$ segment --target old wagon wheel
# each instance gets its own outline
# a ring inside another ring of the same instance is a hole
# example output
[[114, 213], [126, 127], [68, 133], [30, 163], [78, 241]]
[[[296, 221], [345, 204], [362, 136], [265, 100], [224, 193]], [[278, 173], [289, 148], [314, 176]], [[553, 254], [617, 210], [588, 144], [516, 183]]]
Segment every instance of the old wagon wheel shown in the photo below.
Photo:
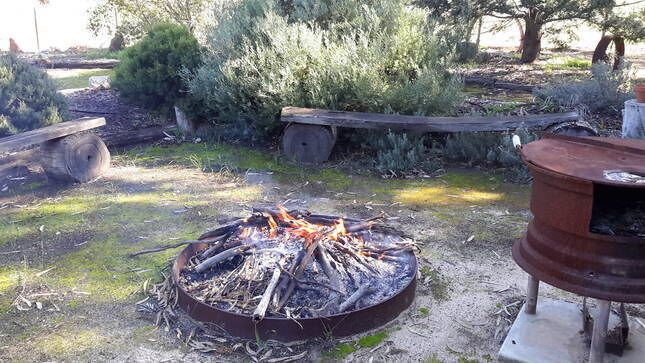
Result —
[[604, 62], [609, 63], [610, 61], [607, 51], [612, 42], [613, 42], [615, 50], [613, 65], [614, 70], [618, 69], [623, 58], [625, 54], [625, 47], [624, 40], [621, 36], [608, 35], [604, 35], [598, 43], [594, 51], [592, 59], [592, 63]]
[[110, 154], [107, 148], [101, 139], [96, 135], [89, 133], [84, 134], [76, 134], [46, 142], [41, 147], [43, 169], [49, 177], [58, 180], [84, 183], [92, 180], [103, 174], [110, 167]]
[[318, 163], [328, 160], [336, 140], [336, 130], [332, 127], [313, 125], [299, 124], [295, 123], [289, 125], [286, 129], [283, 136], [283, 149], [286, 156], [292, 160], [305, 163]]
[[564, 122], [560, 123], [551, 125], [544, 130], [554, 134], [577, 137], [584, 136], [598, 136], [597, 130], [587, 122], [579, 120], [580, 121]]

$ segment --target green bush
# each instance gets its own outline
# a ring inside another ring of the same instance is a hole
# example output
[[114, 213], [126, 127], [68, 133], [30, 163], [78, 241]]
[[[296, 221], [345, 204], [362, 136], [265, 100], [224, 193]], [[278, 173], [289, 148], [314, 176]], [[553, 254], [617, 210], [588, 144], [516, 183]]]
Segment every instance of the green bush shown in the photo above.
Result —
[[425, 140], [423, 137], [410, 137], [405, 133], [395, 133], [389, 130], [388, 133], [377, 140], [376, 144], [377, 156], [375, 164], [377, 170], [383, 173], [408, 171], [420, 165], [426, 157], [426, 148], [424, 144]]
[[43, 70], [28, 64], [13, 55], [9, 54], [0, 56], [0, 137], [35, 129], [62, 121], [67, 115], [67, 106], [63, 96], [57, 93], [54, 83]]
[[633, 97], [632, 86], [634, 76], [629, 66], [625, 64], [615, 72], [610, 65], [603, 63], [597, 63], [591, 67], [592, 75], [590, 79], [579, 81], [560, 81], [535, 90], [534, 94], [546, 109], [557, 111], [559, 110], [576, 109], [581, 112], [600, 112], [619, 115], [625, 101]]
[[200, 100], [216, 123], [232, 125], [226, 130], [238, 130], [238, 137], [256, 139], [277, 134], [280, 125], [277, 121], [281, 108], [288, 105], [343, 110], [427, 115], [449, 113], [460, 100], [461, 81], [447, 73], [451, 53], [444, 35], [439, 35], [439, 26], [428, 19], [426, 11], [408, 5], [403, 1], [376, 0], [363, 2], [357, 0], [329, 1], [282, 1], [279, 5], [270, 0], [243, 0], [223, 10], [209, 37], [209, 54], [204, 57], [205, 63], [193, 75], [186, 75], [191, 93]]
[[200, 65], [200, 47], [194, 36], [184, 27], [172, 24], [159, 24], [150, 30], [142, 40], [124, 51], [121, 57], [121, 61], [115, 69], [115, 76], [112, 84], [114, 88], [118, 89], [122, 96], [151, 109], [167, 112], [176, 104], [187, 102], [180, 73], [183, 70], [192, 71]]
[[[484, 132], [467, 132], [449, 135], [441, 151], [445, 159], [451, 161], [465, 163], [471, 166], [476, 165], [497, 167], [504, 168], [507, 179], [511, 181], [519, 182], [523, 182], [529, 179], [529, 173], [520, 156], [513, 146], [512, 141], [512, 134], [508, 133]], [[519, 136], [522, 143], [525, 144], [538, 139], [537, 135], [523, 128], [517, 128], [514, 133]]]

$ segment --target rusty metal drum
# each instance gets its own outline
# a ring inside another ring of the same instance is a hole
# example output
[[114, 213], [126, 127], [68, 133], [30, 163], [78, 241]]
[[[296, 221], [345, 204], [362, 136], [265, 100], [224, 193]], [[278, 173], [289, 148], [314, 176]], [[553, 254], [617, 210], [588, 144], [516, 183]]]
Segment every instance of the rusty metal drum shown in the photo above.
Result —
[[513, 257], [520, 267], [536, 278], [561, 289], [585, 296], [620, 302], [645, 303], [645, 234], [644, 230], [645, 210], [645, 141], [608, 138], [550, 136], [524, 146], [520, 152], [533, 177], [530, 211], [534, 214], [524, 238], [513, 246]]

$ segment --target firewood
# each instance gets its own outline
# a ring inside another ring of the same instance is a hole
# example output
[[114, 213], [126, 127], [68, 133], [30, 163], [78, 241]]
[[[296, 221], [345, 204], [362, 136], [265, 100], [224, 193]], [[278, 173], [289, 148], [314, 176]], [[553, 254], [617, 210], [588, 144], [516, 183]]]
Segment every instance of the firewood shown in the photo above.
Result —
[[367, 285], [362, 285], [342, 303], [340, 304], [339, 308], [339, 312], [342, 312], [352, 307], [363, 297], [373, 292], [371, 288]]
[[153, 248], [147, 249], [132, 253], [129, 254], [129, 257], [133, 257], [145, 254], [153, 253], [162, 251], [178, 247], [189, 244], [198, 243], [202, 243], [201, 241], [191, 240], [187, 240], [185, 241], [179, 242], [174, 244], [158, 246]]
[[213, 266], [217, 265], [218, 263], [245, 252], [255, 246], [252, 244], [247, 244], [230, 248], [214, 256], [207, 259], [199, 264], [195, 268], [196, 273], [202, 273], [207, 270]]
[[[390, 268], [380, 269], [390, 263], [401, 265], [407, 262], [411, 247], [396, 233], [393, 238], [384, 238], [385, 234], [373, 220], [355, 220], [323, 215], [312, 215], [305, 211], [263, 208], [254, 210], [252, 215], [206, 233], [197, 242], [210, 244], [188, 260], [180, 281], [189, 293], [205, 303], [215, 305], [225, 304], [231, 311], [249, 315], [257, 323], [268, 315], [283, 316], [295, 318], [330, 315], [350, 310], [369, 294], [376, 279], [393, 278]], [[350, 286], [362, 286], [356, 291], [347, 291]], [[195, 277], [195, 272], [203, 275]]]
[[[310, 236], [306, 243], [307, 246], [306, 251], [302, 260], [295, 270], [294, 274], [298, 279], [304, 272], [306, 267], [311, 260], [312, 256], [318, 245], [318, 240], [317, 236]], [[284, 294], [279, 302], [278, 307], [279, 311], [286, 303], [290, 297], [294, 290], [296, 286], [296, 282], [293, 280], [291, 280], [288, 285]]]
[[270, 301], [276, 287], [279, 281], [281, 274], [281, 270], [278, 265], [278, 267], [274, 268], [272, 276], [270, 281], [260, 301], [257, 306], [252, 315], [253, 321], [257, 322], [261, 321], [264, 317]]
[[218, 237], [230, 233], [235, 230], [241, 225], [245, 222], [245, 219], [239, 219], [229, 224], [204, 233], [197, 239], [201, 240], [209, 238]]

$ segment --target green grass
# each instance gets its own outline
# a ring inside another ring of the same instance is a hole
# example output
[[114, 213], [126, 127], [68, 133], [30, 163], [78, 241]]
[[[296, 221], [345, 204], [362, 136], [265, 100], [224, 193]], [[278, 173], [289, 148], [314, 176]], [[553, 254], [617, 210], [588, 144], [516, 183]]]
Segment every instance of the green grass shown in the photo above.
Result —
[[493, 104], [485, 105], [484, 108], [485, 110], [483, 116], [493, 116], [499, 114], [504, 114], [512, 111], [517, 109], [523, 103], [509, 102], [507, 103]]
[[94, 76], [112, 76], [112, 70], [107, 70], [101, 69], [99, 70], [93, 70], [83, 71], [71, 76], [58, 78], [53, 79], [56, 86], [59, 90], [65, 89], [80, 88], [88, 87], [89, 83], [89, 77]]
[[591, 60], [585, 59], [575, 58], [569, 57], [551, 58], [545, 65], [545, 69], [550, 71], [557, 70], [585, 70], [590, 69], [592, 64]]
[[441, 275], [437, 269], [431, 268], [429, 266], [425, 266], [420, 269], [422, 279], [429, 278], [431, 286], [431, 292], [434, 298], [439, 301], [444, 301], [448, 299], [449, 295], [449, 281]]
[[419, 314], [422, 316], [428, 316], [430, 311], [429, 308], [425, 307], [422, 307], [418, 309]]
[[90, 48], [85, 51], [77, 55], [85, 59], [120, 59], [121, 55], [123, 51], [113, 52], [106, 48]]
[[357, 341], [336, 345], [335, 347], [328, 351], [324, 353], [325, 358], [331, 359], [335, 359], [340, 360], [345, 358], [345, 357], [361, 348], [369, 348], [374, 347], [382, 343], [388, 336], [387, 332], [382, 331], [380, 332], [362, 337]]

